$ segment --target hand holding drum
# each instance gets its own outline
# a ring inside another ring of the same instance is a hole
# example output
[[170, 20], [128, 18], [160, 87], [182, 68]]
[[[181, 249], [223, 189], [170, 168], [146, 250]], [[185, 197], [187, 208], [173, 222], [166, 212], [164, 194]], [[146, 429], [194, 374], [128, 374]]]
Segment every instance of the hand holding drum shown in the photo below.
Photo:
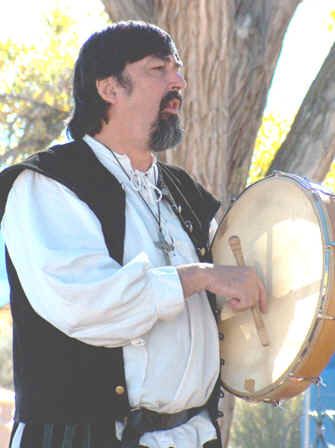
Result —
[[[268, 334], [262, 317], [259, 311], [257, 300], [256, 301], [254, 297], [254, 302], [251, 308], [252, 313], [257, 332], [260, 340], [263, 346], [269, 346], [270, 344]], [[229, 238], [229, 244], [236, 260], [239, 266], [245, 266], [245, 262], [244, 259], [240, 240], [238, 236], [234, 235]], [[264, 291], [265, 292], [264, 286], [261, 284]]]
[[208, 278], [206, 288], [209, 291], [219, 296], [225, 297], [233, 311], [243, 311], [253, 307], [258, 304], [259, 308], [263, 313], [266, 312], [266, 294], [264, 286], [262, 282], [259, 278], [254, 268], [245, 266], [238, 266], [212, 265], [208, 268]]
[[266, 296], [265, 289], [254, 268], [243, 266], [214, 265], [209, 263], [198, 263], [186, 265], [178, 266], [177, 270], [181, 280], [185, 298], [191, 297], [194, 293], [206, 290], [223, 297], [228, 301], [233, 311], [243, 311], [253, 307], [257, 304], [262, 312], [266, 312]]

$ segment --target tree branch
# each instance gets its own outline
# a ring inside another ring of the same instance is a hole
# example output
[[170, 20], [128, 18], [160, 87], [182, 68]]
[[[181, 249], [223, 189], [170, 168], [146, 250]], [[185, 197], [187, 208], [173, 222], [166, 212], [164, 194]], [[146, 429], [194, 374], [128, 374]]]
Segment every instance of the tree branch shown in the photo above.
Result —
[[17, 146], [16, 147], [5, 152], [4, 154], [0, 155], [0, 165], [8, 164], [9, 159], [11, 159], [11, 161], [15, 161], [20, 155], [24, 155], [26, 152], [24, 151], [30, 147], [30, 142], [25, 142], [27, 143], [22, 143]]
[[23, 101], [42, 108], [47, 109], [58, 112], [63, 114], [68, 112], [58, 108], [54, 106], [52, 106], [44, 102], [39, 101], [31, 98], [25, 97], [24, 95], [4, 94], [0, 94], [0, 100], [2, 100], [7, 103], [8, 99], [10, 99], [14, 101]]
[[150, 22], [154, 22], [154, 0], [121, 0], [123, 1], [115, 0], [101, 0], [109, 17], [114, 21], [134, 19], [139, 20]]
[[293, 14], [301, 0], [245, 0], [240, 2], [235, 1], [235, 8], [231, 21], [234, 25], [231, 31], [232, 36], [227, 55], [230, 60], [229, 75], [227, 79], [227, 113], [229, 114], [227, 136], [227, 158], [225, 162], [228, 166], [229, 178], [223, 192], [224, 197], [228, 199], [238, 194], [245, 185], [250, 165], [255, 140], [261, 121], [266, 99], [282, 45], [284, 35]]
[[329, 53], [316, 78], [312, 84], [299, 110], [291, 129], [276, 155], [268, 171], [268, 174], [275, 170], [281, 170], [287, 172], [293, 172], [300, 175], [306, 176], [316, 182], [322, 181], [327, 173], [335, 154], [335, 108], [334, 103], [335, 81], [335, 43]]

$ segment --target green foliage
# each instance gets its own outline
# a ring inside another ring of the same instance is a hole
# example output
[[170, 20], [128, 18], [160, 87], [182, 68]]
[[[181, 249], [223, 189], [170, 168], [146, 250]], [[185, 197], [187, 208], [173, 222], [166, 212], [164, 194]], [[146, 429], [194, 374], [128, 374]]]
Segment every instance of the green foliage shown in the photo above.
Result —
[[248, 184], [250, 184], [264, 177], [277, 151], [286, 137], [289, 131], [294, 118], [294, 117], [290, 120], [271, 113], [263, 117], [262, 123], [257, 136], [255, 144], [253, 156], [249, 173]]
[[335, 194], [335, 162], [333, 162], [327, 175], [325, 179], [324, 180], [323, 184], [327, 189], [331, 191]]
[[329, 15], [329, 16], [326, 21], [326, 26], [329, 32], [333, 32], [335, 28], [335, 10], [332, 10]]
[[64, 13], [65, 9], [55, 8], [48, 14], [46, 31], [40, 41], [35, 44], [19, 44], [10, 39], [0, 42], [0, 164], [10, 164], [36, 151], [43, 149], [60, 136], [65, 126], [65, 120], [69, 115], [71, 108], [71, 91], [73, 67], [80, 45], [78, 31], [78, 24], [75, 19]]
[[230, 448], [296, 448], [300, 446], [300, 417], [302, 414], [302, 395], [293, 399], [287, 401], [280, 407], [275, 408], [268, 404], [261, 403], [257, 404], [251, 404], [240, 399], [236, 400], [236, 405], [233, 423], [231, 431]]

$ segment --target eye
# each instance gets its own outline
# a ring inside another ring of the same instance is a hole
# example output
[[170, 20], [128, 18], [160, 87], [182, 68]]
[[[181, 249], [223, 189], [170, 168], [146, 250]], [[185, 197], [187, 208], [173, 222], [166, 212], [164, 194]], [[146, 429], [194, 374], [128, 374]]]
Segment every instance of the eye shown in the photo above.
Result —
[[155, 66], [151, 68], [154, 70], [156, 70], [161, 71], [165, 69], [165, 65], [158, 65], [160, 66]]

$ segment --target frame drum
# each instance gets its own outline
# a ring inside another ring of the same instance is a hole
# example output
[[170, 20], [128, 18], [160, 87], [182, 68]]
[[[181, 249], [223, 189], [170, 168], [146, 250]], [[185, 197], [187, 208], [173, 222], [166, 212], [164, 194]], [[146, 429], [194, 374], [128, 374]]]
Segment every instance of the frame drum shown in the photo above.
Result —
[[246, 265], [254, 267], [266, 286], [268, 304], [268, 312], [262, 315], [269, 338], [270, 346], [262, 347], [250, 310], [236, 313], [231, 312], [223, 297], [216, 298], [221, 312], [220, 330], [223, 334], [220, 343], [222, 363], [222, 378], [224, 387], [233, 394], [249, 400], [274, 402], [295, 396], [317, 380], [319, 375], [335, 351], [335, 299], [334, 284], [335, 216], [335, 197], [318, 186], [300, 177], [283, 173], [276, 173], [247, 188], [230, 207], [219, 226], [212, 244], [214, 264], [237, 265], [227, 239], [236, 234], [240, 239]]

